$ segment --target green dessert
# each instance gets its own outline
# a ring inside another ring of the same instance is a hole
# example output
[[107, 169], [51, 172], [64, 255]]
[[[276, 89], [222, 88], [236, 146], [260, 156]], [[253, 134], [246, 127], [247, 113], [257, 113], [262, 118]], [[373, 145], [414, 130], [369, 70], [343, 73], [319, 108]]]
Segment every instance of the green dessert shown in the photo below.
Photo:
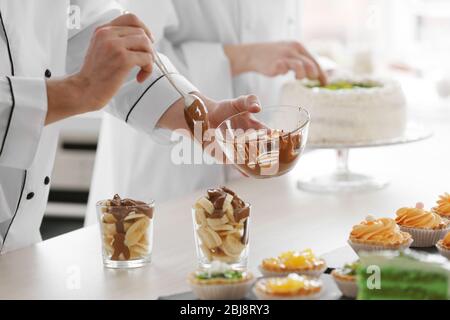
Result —
[[205, 271], [204, 272], [200, 272], [196, 274], [196, 278], [199, 280], [223, 279], [230, 280], [239, 280], [244, 278], [244, 276], [243, 272], [235, 270], [226, 270], [228, 271], [214, 273]]
[[438, 300], [449, 300], [450, 265], [446, 259], [439, 256], [413, 252], [408, 250], [404, 252], [397, 252], [391, 251], [361, 254], [361, 264], [357, 269], [358, 299], [367, 300]]
[[332, 82], [324, 86], [320, 85], [320, 83], [316, 82], [310, 82], [306, 84], [306, 87], [311, 88], [318, 88], [332, 90], [334, 91], [339, 90], [345, 90], [358, 88], [367, 89], [379, 87], [381, 86], [380, 84], [373, 82], [352, 82], [343, 80], [339, 80], [339, 81]]

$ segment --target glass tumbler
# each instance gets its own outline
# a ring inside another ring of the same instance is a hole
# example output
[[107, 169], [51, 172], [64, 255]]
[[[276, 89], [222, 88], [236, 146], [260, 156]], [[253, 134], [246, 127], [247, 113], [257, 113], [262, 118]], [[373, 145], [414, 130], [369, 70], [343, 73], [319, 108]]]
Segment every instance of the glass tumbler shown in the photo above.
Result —
[[153, 223], [154, 201], [127, 206], [112, 206], [110, 200], [106, 200], [97, 202], [97, 211], [98, 215], [102, 241], [102, 251], [104, 266], [110, 268], [132, 268], [141, 267], [147, 264], [151, 261], [152, 248], [153, 244]]

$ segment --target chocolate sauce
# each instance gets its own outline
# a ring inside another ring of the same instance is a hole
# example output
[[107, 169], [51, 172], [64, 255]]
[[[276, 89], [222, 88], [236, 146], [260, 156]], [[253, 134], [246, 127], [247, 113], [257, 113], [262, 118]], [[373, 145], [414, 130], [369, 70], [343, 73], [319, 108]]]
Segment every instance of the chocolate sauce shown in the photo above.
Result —
[[[184, 114], [185, 120], [191, 132], [195, 139], [197, 139], [204, 147], [204, 136], [209, 128], [209, 124], [208, 113], [207, 109], [203, 102], [200, 98], [196, 98], [190, 106], [184, 109]], [[196, 132], [195, 128], [197, 123], [201, 124], [202, 131], [201, 132], [201, 137], [199, 136], [199, 132]]]
[[138, 201], [126, 198], [127, 199], [121, 199], [119, 195], [115, 194], [112, 200], [109, 200], [108, 204], [106, 207], [106, 212], [112, 214], [116, 220], [115, 225], [116, 229], [116, 233], [114, 236], [114, 240], [112, 244], [114, 250], [112, 255], [111, 260], [120, 260], [119, 255], [123, 254], [124, 259], [127, 260], [130, 258], [130, 252], [128, 248], [125, 243], [125, 234], [126, 234], [124, 222], [125, 218], [131, 213], [136, 214], [142, 214], [146, 215], [149, 219], [153, 219], [153, 207], [141, 201]]
[[257, 178], [275, 176], [279, 176], [291, 170], [298, 160], [300, 156], [302, 144], [302, 136], [300, 132], [284, 134], [281, 130], [281, 133], [277, 132], [277, 136], [272, 135], [258, 136], [256, 140], [248, 140], [242, 141], [242, 137], [235, 139], [234, 144], [235, 157], [234, 162], [242, 171], [249, 175]]

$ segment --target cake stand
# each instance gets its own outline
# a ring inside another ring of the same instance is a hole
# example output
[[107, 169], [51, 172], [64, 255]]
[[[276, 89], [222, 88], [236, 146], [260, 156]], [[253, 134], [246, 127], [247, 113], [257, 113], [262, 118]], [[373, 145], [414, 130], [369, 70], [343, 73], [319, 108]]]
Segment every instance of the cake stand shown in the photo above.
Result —
[[427, 139], [431, 137], [433, 133], [421, 124], [412, 122], [407, 125], [403, 135], [393, 139], [356, 143], [308, 143], [308, 149], [336, 149], [337, 165], [334, 171], [329, 174], [300, 179], [297, 184], [299, 189], [310, 192], [325, 193], [346, 192], [365, 191], [381, 189], [385, 187], [389, 184], [389, 180], [379, 177], [375, 177], [360, 173], [355, 173], [351, 171], [348, 164], [349, 155], [350, 149], [360, 148], [379, 147], [403, 144], [415, 142]]

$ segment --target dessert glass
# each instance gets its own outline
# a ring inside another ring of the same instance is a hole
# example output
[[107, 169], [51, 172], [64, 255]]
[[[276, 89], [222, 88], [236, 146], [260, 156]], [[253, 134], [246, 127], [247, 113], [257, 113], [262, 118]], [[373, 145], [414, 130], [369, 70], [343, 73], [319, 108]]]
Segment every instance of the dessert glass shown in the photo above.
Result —
[[150, 263], [153, 243], [153, 222], [154, 200], [147, 203], [140, 202], [129, 205], [111, 206], [111, 199], [97, 202], [97, 210], [102, 240], [102, 252], [104, 266], [110, 268], [132, 268], [141, 267]]
[[[206, 270], [210, 269], [213, 261], [218, 261], [226, 263], [232, 268], [236, 270], [247, 270], [249, 249], [249, 233], [250, 215], [243, 221], [236, 223], [229, 221], [225, 222], [222, 227], [214, 227], [217, 229], [227, 229], [225, 230], [214, 230], [199, 219], [196, 212], [197, 208], [192, 207], [192, 216], [194, 228], [194, 236], [199, 269]], [[251, 205], [246, 202], [246, 206], [251, 211]]]
[[242, 172], [255, 178], [268, 178], [282, 175], [290, 171], [298, 161], [306, 144], [310, 119], [309, 113], [303, 107], [293, 106], [274, 106], [263, 108], [261, 112], [255, 114], [244, 112], [237, 114], [227, 119], [219, 125], [215, 131], [215, 136], [228, 161], [232, 163]]

